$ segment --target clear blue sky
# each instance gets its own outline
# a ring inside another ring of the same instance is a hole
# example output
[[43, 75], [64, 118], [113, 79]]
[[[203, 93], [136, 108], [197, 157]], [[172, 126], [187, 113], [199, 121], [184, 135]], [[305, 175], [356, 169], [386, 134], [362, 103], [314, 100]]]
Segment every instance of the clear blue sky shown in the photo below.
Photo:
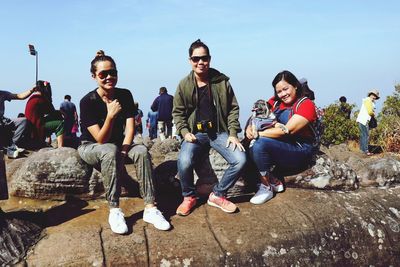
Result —
[[[50, 1], [40, 0], [34, 1], [14, 0], [2, 2], [0, 10], [1, 34], [0, 50], [2, 60], [0, 90], [20, 92], [34, 85], [35, 79], [35, 58], [28, 53], [28, 43], [34, 44], [39, 54], [39, 79], [51, 81], [53, 91], [53, 103], [57, 109], [65, 94], [70, 94], [77, 107], [82, 96], [97, 86], [89, 74], [90, 63], [98, 49], [102, 49], [115, 59], [119, 72], [119, 87], [129, 88], [145, 114], [158, 92], [159, 87], [164, 86], [173, 94], [179, 81], [190, 72], [187, 49], [192, 42], [200, 37], [210, 48], [212, 57], [211, 65], [230, 77], [241, 108], [241, 123], [250, 113], [250, 108], [255, 99], [271, 97], [272, 93], [271, 81], [278, 72], [285, 69], [292, 71], [298, 78], [306, 77], [317, 98], [316, 105], [325, 106], [337, 100], [341, 95], [345, 95], [350, 103], [359, 104], [369, 89], [378, 88], [382, 98], [378, 102], [378, 110], [386, 97], [394, 92], [394, 84], [400, 82], [399, 64], [400, 60], [400, 1], [341, 0], [335, 1], [240, 1], [236, 0], [182, 1], [89, 0]], [[25, 101], [6, 102], [6, 115], [11, 118], [24, 111]]]

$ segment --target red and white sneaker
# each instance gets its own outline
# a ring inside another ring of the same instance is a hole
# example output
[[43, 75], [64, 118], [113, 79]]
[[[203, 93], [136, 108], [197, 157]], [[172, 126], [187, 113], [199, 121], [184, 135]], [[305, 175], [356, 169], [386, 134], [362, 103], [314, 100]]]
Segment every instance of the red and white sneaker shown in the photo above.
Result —
[[284, 187], [283, 183], [279, 179], [275, 179], [275, 181], [270, 183], [271, 186], [273, 191], [279, 193], [284, 191]]
[[258, 185], [258, 190], [254, 196], [250, 199], [250, 202], [253, 204], [259, 205], [264, 203], [273, 198], [274, 195], [272, 191], [272, 186], [268, 185], [268, 186], [261, 183], [261, 184]]
[[196, 197], [194, 196], [190, 196], [188, 197], [184, 197], [183, 201], [179, 206], [177, 209], [176, 214], [180, 215], [181, 216], [185, 216], [189, 215], [192, 210], [195, 206], [197, 202]]
[[209, 194], [208, 202], [207, 200], [208, 205], [219, 208], [225, 212], [230, 213], [232, 213], [236, 211], [237, 207], [235, 204], [228, 200], [224, 197], [220, 197], [216, 196], [213, 192]]

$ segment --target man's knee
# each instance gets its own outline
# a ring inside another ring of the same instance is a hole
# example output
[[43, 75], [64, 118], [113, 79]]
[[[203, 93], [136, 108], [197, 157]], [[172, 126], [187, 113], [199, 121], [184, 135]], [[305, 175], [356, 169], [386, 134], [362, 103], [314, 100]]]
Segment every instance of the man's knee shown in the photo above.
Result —
[[236, 164], [234, 164], [238, 167], [236, 168], [243, 169], [246, 164], [247, 160], [246, 154], [244, 152], [242, 153], [238, 153], [236, 157]]
[[193, 167], [195, 163], [193, 158], [187, 155], [179, 155], [177, 162], [179, 169], [185, 169]]

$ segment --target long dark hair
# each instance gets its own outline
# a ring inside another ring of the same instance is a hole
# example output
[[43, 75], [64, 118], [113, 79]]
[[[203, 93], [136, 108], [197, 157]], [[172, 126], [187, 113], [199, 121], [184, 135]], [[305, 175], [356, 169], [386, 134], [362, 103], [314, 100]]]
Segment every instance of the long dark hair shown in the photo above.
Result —
[[286, 70], [279, 72], [275, 77], [272, 82], [272, 85], [274, 89], [274, 93], [275, 99], [280, 101], [280, 97], [279, 99], [277, 92], [276, 94], [276, 84], [283, 80], [290, 84], [294, 87], [297, 88], [296, 93], [296, 97], [298, 98], [302, 96], [303, 94], [303, 88], [300, 83], [299, 81], [294, 74], [287, 70]]
[[52, 91], [50, 83], [46, 81], [40, 80], [38, 80], [37, 83], [37, 91], [41, 93], [51, 104], [52, 102]]

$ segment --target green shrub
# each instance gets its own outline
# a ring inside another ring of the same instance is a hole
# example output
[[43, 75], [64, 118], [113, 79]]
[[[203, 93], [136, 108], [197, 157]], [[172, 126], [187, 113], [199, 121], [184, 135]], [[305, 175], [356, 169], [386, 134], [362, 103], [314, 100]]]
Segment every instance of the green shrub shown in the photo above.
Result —
[[340, 103], [335, 103], [330, 105], [324, 109], [324, 124], [325, 130], [321, 140], [323, 145], [339, 144], [343, 143], [349, 140], [357, 140], [359, 137], [359, 133], [358, 126], [354, 119], [350, 119], [346, 118], [346, 114], [341, 109], [341, 105], [346, 105], [346, 108], [352, 110], [355, 106], [354, 104], [350, 105], [346, 103], [338, 104]]
[[374, 143], [382, 147], [384, 151], [387, 151], [399, 153], [400, 151], [400, 83], [395, 86], [395, 91], [393, 95], [387, 97], [383, 105], [382, 111], [378, 115], [378, 127], [371, 131], [370, 140], [371, 143]]

